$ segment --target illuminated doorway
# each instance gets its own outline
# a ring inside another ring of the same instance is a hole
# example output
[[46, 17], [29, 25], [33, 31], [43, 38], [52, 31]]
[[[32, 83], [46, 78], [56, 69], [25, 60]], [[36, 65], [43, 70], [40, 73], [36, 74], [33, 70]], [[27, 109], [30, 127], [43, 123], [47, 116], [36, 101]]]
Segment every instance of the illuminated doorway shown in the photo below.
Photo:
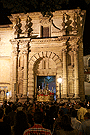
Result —
[[56, 100], [56, 76], [37, 76], [37, 89], [42, 89], [42, 91], [44, 87], [45, 89], [48, 84], [48, 90], [49, 90], [54, 93], [54, 100]]

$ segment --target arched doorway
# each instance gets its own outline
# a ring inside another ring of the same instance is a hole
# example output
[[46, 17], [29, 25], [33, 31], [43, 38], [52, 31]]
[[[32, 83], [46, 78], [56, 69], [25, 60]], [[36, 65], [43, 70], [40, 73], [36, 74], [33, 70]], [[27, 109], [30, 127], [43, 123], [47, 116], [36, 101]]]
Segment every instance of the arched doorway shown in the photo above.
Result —
[[[28, 71], [29, 75], [28, 88], [28, 89], [30, 97], [34, 98], [33, 97], [34, 94], [36, 98], [37, 90], [39, 87], [39, 83], [38, 85], [37, 79], [40, 77], [44, 78], [44, 77], [48, 78], [51, 77], [55, 79], [54, 85], [55, 85], [54, 87], [55, 91], [55, 95], [59, 95], [59, 90], [58, 92], [59, 87], [56, 85], [58, 85], [56, 81], [59, 76], [62, 76], [62, 63], [60, 58], [59, 57], [59, 56], [52, 52], [39, 52], [41, 53], [37, 53], [30, 58], [29, 65], [29, 73]], [[51, 88], [52, 87], [54, 86], [50, 86], [50, 90]], [[42, 83], [43, 85], [43, 82]]]

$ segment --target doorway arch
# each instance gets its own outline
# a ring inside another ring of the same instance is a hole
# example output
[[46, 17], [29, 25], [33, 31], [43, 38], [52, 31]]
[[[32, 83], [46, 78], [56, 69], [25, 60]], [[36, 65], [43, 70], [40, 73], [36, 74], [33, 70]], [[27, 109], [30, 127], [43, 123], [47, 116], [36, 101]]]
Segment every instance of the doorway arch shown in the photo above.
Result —
[[[32, 97], [36, 94], [37, 88], [37, 76], [54, 76], [56, 77], [56, 81], [58, 77], [61, 76], [62, 76], [62, 62], [59, 56], [53, 52], [48, 51], [50, 52], [45, 51], [47, 52], [40, 52], [33, 55], [29, 60], [29, 64], [28, 77], [28, 87], [29, 97], [34, 98]], [[57, 81], [56, 84], [56, 95], [60, 95], [57, 93], [59, 92], [57, 88]]]

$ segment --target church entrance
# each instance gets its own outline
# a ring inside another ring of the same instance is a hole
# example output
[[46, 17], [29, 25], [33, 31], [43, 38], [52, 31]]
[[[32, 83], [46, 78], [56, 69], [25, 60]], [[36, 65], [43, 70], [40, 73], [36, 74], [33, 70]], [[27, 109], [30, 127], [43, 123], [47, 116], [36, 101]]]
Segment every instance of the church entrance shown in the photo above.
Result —
[[42, 99], [43, 98], [46, 99], [44, 98], [48, 97], [47, 100], [50, 100], [50, 97], [52, 101], [52, 99], [55, 100], [56, 100], [56, 76], [37, 76], [37, 95], [40, 99], [40, 95]]

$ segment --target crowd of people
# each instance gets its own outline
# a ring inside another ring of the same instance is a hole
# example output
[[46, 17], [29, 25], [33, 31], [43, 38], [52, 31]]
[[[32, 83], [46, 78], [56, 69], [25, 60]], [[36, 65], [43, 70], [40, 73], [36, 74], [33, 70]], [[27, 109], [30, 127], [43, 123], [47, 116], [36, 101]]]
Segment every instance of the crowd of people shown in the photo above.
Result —
[[28, 102], [23, 103], [17, 102], [16, 103], [10, 102], [6, 103], [8, 102], [3, 103], [0, 107], [0, 134], [3, 135], [90, 135], [90, 104], [85, 102], [78, 102], [74, 101], [72, 104], [69, 100], [69, 102], [59, 102], [61, 103], [53, 102], [38, 102], [36, 101], [32, 103]]

